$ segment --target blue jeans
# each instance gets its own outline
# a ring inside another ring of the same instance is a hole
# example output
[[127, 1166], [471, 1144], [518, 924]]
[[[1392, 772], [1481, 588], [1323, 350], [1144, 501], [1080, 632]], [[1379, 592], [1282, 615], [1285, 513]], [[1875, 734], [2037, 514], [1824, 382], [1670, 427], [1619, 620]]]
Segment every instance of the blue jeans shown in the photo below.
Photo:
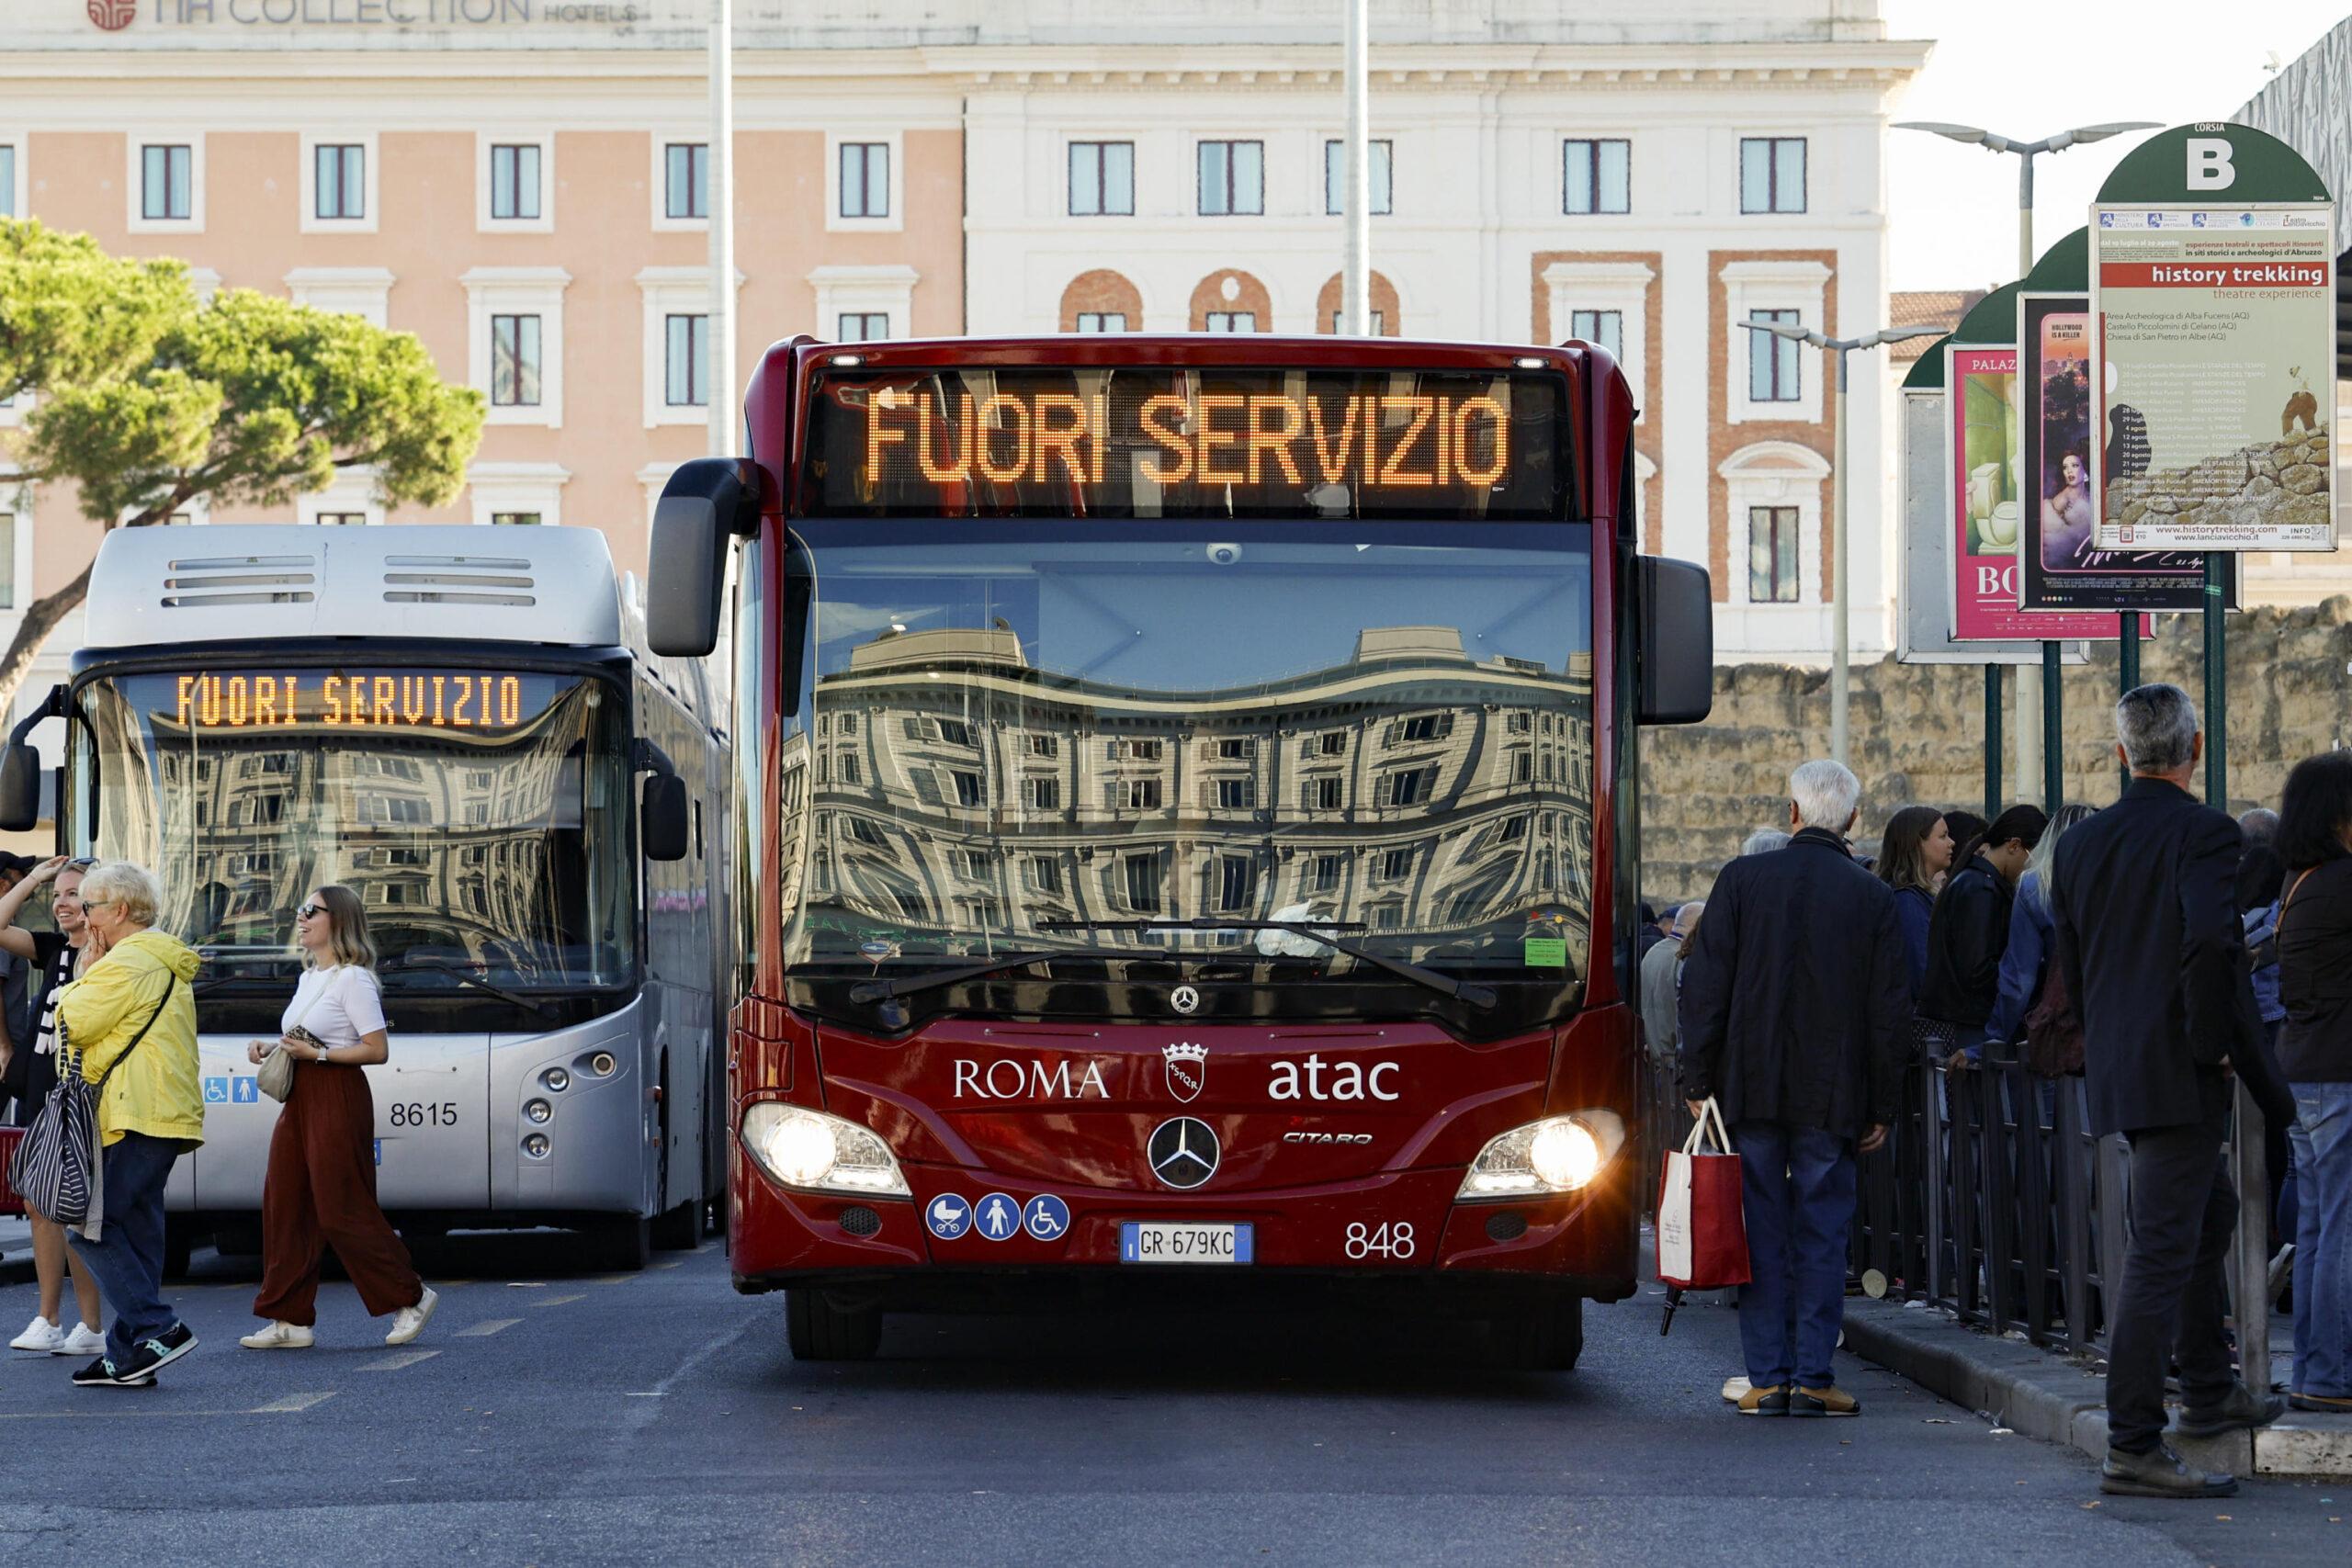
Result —
[[2295, 1168], [2298, 1221], [2293, 1280], [2296, 1353], [2291, 1388], [2301, 1394], [2352, 1398], [2352, 1083], [2298, 1083], [2291, 1086], [2298, 1106], [2298, 1122], [2289, 1130]]
[[1832, 1359], [1842, 1322], [1849, 1235], [1856, 1207], [1856, 1164], [1850, 1143], [1821, 1129], [1762, 1122], [1744, 1122], [1731, 1129], [1743, 1164], [1743, 1206], [1752, 1279], [1739, 1292], [1739, 1322], [1749, 1382], [1758, 1389], [1797, 1383], [1812, 1390], [1833, 1385]]
[[105, 1299], [117, 1313], [107, 1333], [107, 1358], [119, 1364], [127, 1361], [135, 1344], [162, 1333], [179, 1320], [161, 1295], [165, 1244], [164, 1190], [180, 1150], [175, 1143], [130, 1131], [102, 1151], [104, 1198], [100, 1241], [91, 1242], [76, 1232], [68, 1232], [73, 1247], [97, 1280]]

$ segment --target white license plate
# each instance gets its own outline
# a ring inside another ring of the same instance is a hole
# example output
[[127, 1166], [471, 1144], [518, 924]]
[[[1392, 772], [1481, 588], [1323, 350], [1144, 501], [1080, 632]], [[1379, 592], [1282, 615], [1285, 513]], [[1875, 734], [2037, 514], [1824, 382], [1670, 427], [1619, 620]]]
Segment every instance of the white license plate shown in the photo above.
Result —
[[1125, 1222], [1120, 1226], [1122, 1263], [1165, 1264], [1247, 1265], [1253, 1263], [1254, 1226], [1249, 1224], [1216, 1224]]

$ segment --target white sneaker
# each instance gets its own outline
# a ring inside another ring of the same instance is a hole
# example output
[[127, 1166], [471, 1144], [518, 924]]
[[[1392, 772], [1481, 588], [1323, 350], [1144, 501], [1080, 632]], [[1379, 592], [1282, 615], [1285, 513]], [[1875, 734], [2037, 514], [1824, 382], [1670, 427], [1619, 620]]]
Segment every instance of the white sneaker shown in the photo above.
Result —
[[67, 1337], [61, 1326], [38, 1314], [25, 1330], [10, 1342], [10, 1348], [33, 1352], [62, 1353]]
[[241, 1337], [239, 1342], [243, 1347], [254, 1349], [296, 1348], [311, 1348], [314, 1343], [314, 1334], [311, 1328], [279, 1320], [272, 1320], [268, 1325], [252, 1334]]
[[103, 1354], [107, 1347], [106, 1334], [77, 1322], [75, 1325], [51, 1353], [59, 1355], [76, 1356]]
[[424, 1287], [420, 1300], [415, 1305], [401, 1309], [396, 1314], [393, 1326], [384, 1341], [387, 1346], [401, 1346], [412, 1342], [420, 1336], [437, 1305], [437, 1293], [429, 1287]]

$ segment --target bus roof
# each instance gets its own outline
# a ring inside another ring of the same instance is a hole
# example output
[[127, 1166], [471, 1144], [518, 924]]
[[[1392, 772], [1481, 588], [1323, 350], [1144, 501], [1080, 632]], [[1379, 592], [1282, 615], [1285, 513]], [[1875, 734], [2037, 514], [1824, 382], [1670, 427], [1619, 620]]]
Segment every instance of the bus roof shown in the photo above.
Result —
[[276, 639], [377, 637], [599, 648], [618, 647], [623, 634], [613, 566], [604, 535], [594, 528], [550, 526], [230, 525], [119, 529], [105, 536], [91, 570], [84, 641], [90, 649], [118, 649]]
[[1014, 337], [907, 339], [828, 344], [803, 337], [773, 344], [765, 355], [770, 362], [799, 351], [820, 363], [848, 363], [847, 355], [863, 367], [935, 366], [1153, 366], [1225, 367], [1496, 369], [1568, 369], [1591, 349], [1583, 344], [1555, 347], [1329, 335], [1072, 333]]

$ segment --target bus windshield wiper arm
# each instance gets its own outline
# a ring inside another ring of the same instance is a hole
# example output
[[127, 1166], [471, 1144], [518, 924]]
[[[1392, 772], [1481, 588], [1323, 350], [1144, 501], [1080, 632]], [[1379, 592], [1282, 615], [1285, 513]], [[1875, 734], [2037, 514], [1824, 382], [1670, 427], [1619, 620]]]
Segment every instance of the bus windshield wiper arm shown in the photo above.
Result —
[[384, 964], [381, 968], [392, 971], [429, 971], [445, 975], [486, 991], [495, 997], [546, 1019], [554, 1020], [560, 1016], [554, 1008], [501, 987], [458, 965], [427, 959], [408, 958]]
[[1138, 937], [1155, 930], [1244, 931], [1277, 931], [1318, 942], [1336, 952], [1481, 1009], [1494, 1007], [1498, 996], [1491, 987], [1465, 982], [1411, 963], [1383, 954], [1329, 934], [1336, 923], [1245, 919], [1202, 916], [1185, 919], [1116, 921], [1062, 920], [1040, 922], [1040, 930], [1134, 931]]
[[899, 976], [859, 982], [851, 987], [848, 998], [854, 1003], [890, 1001], [926, 990], [934, 989], [1061, 957], [1091, 957], [1119, 960], [1140, 958], [1165, 960], [1181, 956], [1164, 950], [1128, 950], [1086, 947], [1068, 947], [1008, 953], [965, 964]]

